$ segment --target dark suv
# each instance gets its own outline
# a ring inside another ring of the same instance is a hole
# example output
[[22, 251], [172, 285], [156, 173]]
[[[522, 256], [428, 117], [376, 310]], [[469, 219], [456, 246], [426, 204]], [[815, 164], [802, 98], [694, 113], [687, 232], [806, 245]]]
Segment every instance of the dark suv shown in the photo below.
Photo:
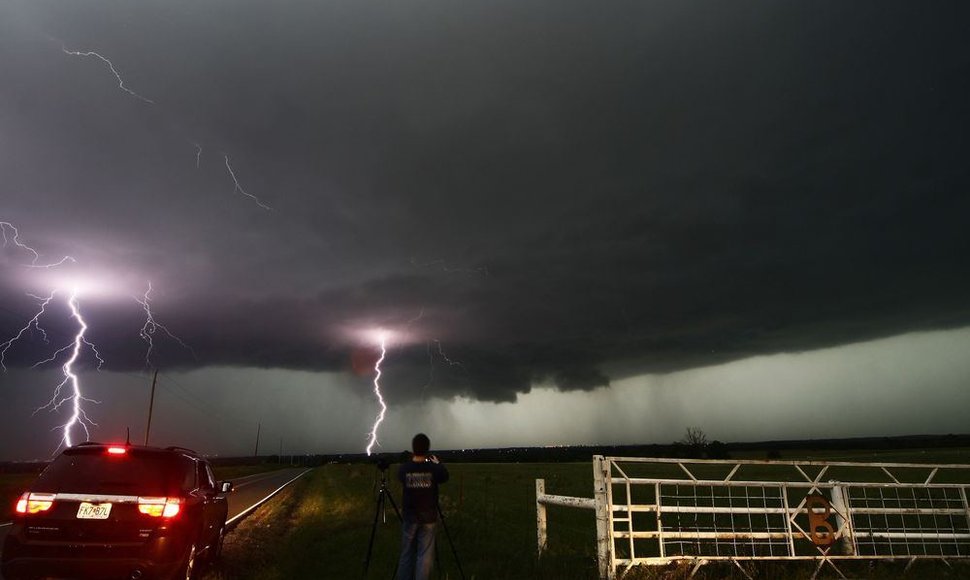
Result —
[[17, 502], [15, 518], [4, 545], [2, 557], [2, 572], [6, 579], [27, 578], [192, 578], [200, 562], [217, 557], [221, 549], [227, 515], [226, 495], [232, 487], [228, 481], [217, 485], [209, 462], [187, 449], [86, 443], [67, 449], [50, 464]]

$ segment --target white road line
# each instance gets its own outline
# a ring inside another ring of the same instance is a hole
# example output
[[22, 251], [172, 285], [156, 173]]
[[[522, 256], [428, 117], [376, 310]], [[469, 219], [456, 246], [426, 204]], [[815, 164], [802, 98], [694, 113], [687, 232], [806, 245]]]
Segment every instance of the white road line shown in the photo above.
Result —
[[226, 521], [227, 526], [247, 515], [254, 510], [267, 501], [284, 488], [291, 483], [302, 476], [311, 471], [311, 469], [307, 469], [302, 472], [282, 485], [262, 499], [252, 505], [233, 517]]
[[277, 473], [280, 470], [274, 470], [270, 471], [266, 471], [254, 473], [249, 475], [243, 476], [229, 480], [234, 482], [248, 479], [258, 477], [270, 475]]
[[5, 523], [0, 523], [0, 527], [3, 527], [12, 525], [12, 522], [3, 522]]
[[[277, 475], [281, 470], [260, 472], [237, 478], [229, 479], [233, 484], [233, 489], [236, 490], [261, 481], [263, 479]], [[249, 481], [241, 481], [243, 480], [251, 480]]]
[[262, 477], [248, 481], [247, 481], [236, 484], [236, 480], [237, 481], [244, 478], [238, 478], [235, 480], [233, 480], [233, 489], [239, 489], [252, 484], [258, 483], [262, 480], [279, 474], [278, 470], [272, 472], [267, 472], [256, 474]]

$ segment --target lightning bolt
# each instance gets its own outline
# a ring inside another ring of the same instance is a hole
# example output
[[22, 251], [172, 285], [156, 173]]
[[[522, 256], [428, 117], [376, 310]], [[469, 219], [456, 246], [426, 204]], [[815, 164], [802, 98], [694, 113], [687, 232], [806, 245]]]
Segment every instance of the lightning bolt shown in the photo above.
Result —
[[375, 364], [374, 370], [376, 374], [373, 382], [374, 388], [374, 392], [380, 405], [381, 409], [369, 434], [370, 440], [366, 448], [367, 455], [370, 456], [372, 452], [372, 448], [377, 444], [377, 436], [378, 428], [385, 418], [387, 407], [380, 390], [380, 378], [382, 374], [380, 366], [384, 359], [386, 354], [386, 337], [381, 335], [380, 340], [381, 355]]
[[444, 351], [440, 341], [436, 339], [434, 339], [426, 344], [429, 357], [430, 367], [428, 380], [422, 389], [422, 396], [424, 396], [428, 388], [434, 383], [435, 377], [435, 351], [432, 350], [432, 343], [435, 344], [438, 357], [452, 367], [457, 367], [463, 371], [466, 370], [464, 365], [460, 362], [452, 359], [447, 356]]
[[83, 57], [92, 57], [100, 60], [107, 65], [111, 72], [117, 80], [119, 88], [130, 95], [150, 104], [156, 104], [153, 100], [147, 98], [137, 93], [125, 86], [123, 79], [110, 60], [98, 53], [93, 51], [74, 51], [68, 50], [62, 43], [62, 52], [68, 55]]
[[432, 341], [437, 345], [438, 355], [450, 366], [456, 366], [460, 368], [464, 369], [464, 366], [461, 362], [450, 359], [444, 352], [440, 341], [436, 339]]
[[230, 160], [228, 155], [224, 154], [225, 161], [225, 165], [234, 183], [234, 192], [238, 192], [254, 200], [257, 205], [266, 210], [270, 211], [273, 209], [261, 202], [258, 197], [247, 192], [245, 190], [240, 184], [230, 164]]
[[[50, 401], [45, 405], [35, 410], [34, 414], [42, 410], [58, 411], [63, 404], [70, 403], [71, 415], [67, 422], [57, 428], [63, 431], [61, 442], [64, 446], [69, 447], [73, 446], [72, 429], [78, 426], [83, 429], [86, 440], [90, 437], [89, 426], [98, 426], [95, 422], [88, 417], [82, 405], [85, 402], [98, 403], [92, 399], [86, 397], [82, 394], [80, 380], [73, 367], [80, 357], [83, 347], [89, 346], [99, 361], [99, 367], [103, 361], [93, 344], [84, 337], [88, 327], [80, 311], [77, 298], [77, 291], [73, 290], [69, 296], [68, 305], [71, 311], [71, 317], [78, 322], [78, 330], [72, 343], [67, 347], [71, 349], [71, 356], [62, 366], [64, 378], [55, 388]], [[65, 387], [69, 387], [69, 393], [61, 394]]]
[[[424, 397], [428, 389], [435, 382], [435, 371], [436, 367], [435, 362], [436, 355], [451, 367], [457, 367], [466, 373], [466, 367], [459, 361], [451, 359], [444, 351], [440, 340], [436, 339], [426, 342], [427, 353], [429, 358], [429, 371], [428, 378], [422, 389], [422, 397]], [[425, 314], [425, 308], [422, 306], [417, 315], [406, 321], [405, 327], [409, 328], [414, 324], [422, 320]], [[412, 257], [412, 263], [418, 265], [414, 259]], [[431, 350], [434, 343], [435, 349]]]
[[[0, 234], [3, 238], [3, 246], [5, 247], [11, 242], [18, 248], [28, 252], [32, 255], [31, 263], [26, 265], [26, 267], [35, 268], [51, 268], [59, 266], [67, 262], [76, 262], [75, 258], [66, 255], [56, 262], [45, 264], [37, 264], [40, 259], [40, 254], [33, 248], [20, 241], [20, 236], [18, 228], [11, 223], [4, 221], [0, 221]], [[8, 236], [8, 229], [11, 233]]]
[[145, 358], [146, 368], [154, 368], [151, 362], [151, 356], [154, 346], [153, 337], [159, 330], [195, 355], [194, 351], [184, 341], [174, 334], [165, 326], [156, 321], [151, 306], [151, 300], [150, 295], [153, 289], [151, 282], [149, 280], [147, 289], [142, 298], [134, 297], [134, 300], [140, 304], [144, 310], [146, 315], [146, 321], [140, 331], [140, 337], [147, 343], [148, 347]]
[[[79, 426], [85, 431], [85, 437], [89, 436], [88, 425], [97, 426], [88, 416], [82, 407], [83, 401], [96, 402], [83, 396], [79, 378], [73, 368], [85, 346], [89, 348], [98, 362], [98, 371], [105, 362], [94, 344], [87, 340], [85, 335], [88, 327], [81, 314], [77, 298], [77, 291], [73, 290], [67, 300], [72, 316], [78, 323], [79, 330], [70, 344], [57, 350], [48, 358], [34, 364], [32, 368], [54, 361], [63, 352], [71, 350], [71, 356], [62, 366], [64, 378], [55, 388], [51, 399], [47, 404], [35, 410], [34, 414], [45, 408], [55, 412], [64, 404], [70, 402], [72, 410], [69, 420], [58, 428], [63, 430], [61, 443], [69, 447], [73, 441], [71, 432], [74, 427]], [[11, 346], [28, 334], [35, 330], [40, 333], [45, 343], [50, 344], [48, 334], [40, 325], [40, 319], [47, 313], [47, 308], [54, 299], [58, 291], [55, 290], [45, 297], [29, 293], [27, 295], [38, 301], [39, 306], [36, 312], [15, 336], [0, 344], [0, 367], [6, 373], [5, 357]], [[9, 222], [0, 222], [0, 227], [5, 247], [11, 242], [17, 247], [29, 253], [33, 257], [27, 267], [44, 268], [52, 268], [76, 260], [70, 256], [65, 256], [55, 263], [40, 263], [40, 254], [33, 248], [20, 241], [19, 230]], [[69, 394], [61, 394], [68, 385], [70, 390]]]
[[38, 311], [16, 335], [0, 345], [0, 367], [4, 372], [8, 371], [5, 365], [5, 357], [6, 353], [13, 344], [22, 338], [24, 334], [28, 332], [33, 328], [41, 333], [45, 342], [49, 344], [49, 339], [44, 329], [39, 326], [39, 320], [42, 315], [45, 314], [47, 305], [53, 300], [55, 294], [53, 291], [48, 297], [41, 297], [31, 294], [28, 295], [38, 300], [40, 306]]
[[425, 308], [421, 306], [419, 313], [415, 316], [408, 320], [407, 320], [405, 324], [406, 328], [410, 328], [413, 324], [423, 319], [425, 312]]
[[[63, 42], [61, 42], [61, 49], [64, 54], [81, 57], [88, 57], [95, 58], [103, 62], [114, 76], [118, 82], [118, 86], [121, 90], [134, 97], [147, 103], [155, 105], [155, 101], [139, 94], [126, 86], [122, 77], [111, 61], [103, 55], [93, 51], [77, 51], [69, 50]], [[268, 211], [273, 209], [261, 201], [258, 197], [247, 192], [240, 184], [230, 164], [230, 160], [228, 155], [224, 154], [226, 167], [234, 183], [234, 192], [238, 192], [251, 199], [260, 207]], [[192, 142], [196, 149], [196, 168], [200, 168], [203, 147], [197, 142]]]
[[[55, 361], [60, 354], [73, 346], [73, 342], [56, 351], [48, 358], [40, 361], [31, 366], [31, 368], [37, 368], [47, 363]], [[101, 370], [105, 362], [94, 344], [82, 337], [84, 344], [90, 348], [93, 354], [98, 361], [97, 371]]]
[[[81, 314], [77, 300], [77, 291], [73, 290], [67, 300], [73, 318], [78, 322], [79, 329], [72, 343], [55, 351], [52, 356], [33, 365], [35, 367], [54, 361], [61, 353], [71, 349], [71, 355], [61, 368], [65, 378], [55, 388], [51, 399], [47, 404], [35, 410], [34, 414], [44, 409], [56, 411], [67, 402], [71, 403], [72, 411], [70, 419], [58, 428], [63, 430], [61, 443], [71, 447], [72, 443], [71, 429], [78, 425], [83, 428], [85, 435], [89, 436], [88, 425], [97, 426], [86, 414], [82, 406], [82, 401], [97, 402], [83, 396], [79, 378], [74, 371], [74, 366], [86, 345], [98, 360], [99, 371], [104, 362], [97, 349], [85, 336], [88, 327]], [[5, 356], [12, 345], [34, 330], [40, 333], [45, 343], [50, 344], [48, 334], [40, 325], [40, 318], [46, 314], [48, 305], [54, 300], [58, 290], [54, 290], [48, 296], [44, 297], [28, 293], [27, 295], [38, 301], [39, 307], [35, 314], [15, 336], [0, 344], [0, 366], [6, 373]], [[0, 222], [0, 227], [5, 247], [11, 242], [17, 247], [31, 254], [32, 260], [26, 267], [51, 268], [77, 260], [67, 255], [57, 262], [46, 264], [39, 264], [40, 254], [33, 248], [20, 241], [18, 228], [8, 222]], [[62, 395], [63, 390], [70, 385], [70, 394]]]

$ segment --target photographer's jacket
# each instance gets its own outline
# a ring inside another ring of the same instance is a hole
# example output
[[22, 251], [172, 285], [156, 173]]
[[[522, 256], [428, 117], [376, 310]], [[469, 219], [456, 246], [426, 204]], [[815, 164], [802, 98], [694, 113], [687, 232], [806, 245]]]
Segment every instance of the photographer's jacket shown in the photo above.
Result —
[[437, 520], [438, 492], [438, 485], [447, 481], [449, 477], [449, 473], [443, 465], [430, 462], [420, 462], [408, 461], [400, 466], [398, 476], [403, 488], [403, 517], [406, 522], [421, 523], [432, 523]]

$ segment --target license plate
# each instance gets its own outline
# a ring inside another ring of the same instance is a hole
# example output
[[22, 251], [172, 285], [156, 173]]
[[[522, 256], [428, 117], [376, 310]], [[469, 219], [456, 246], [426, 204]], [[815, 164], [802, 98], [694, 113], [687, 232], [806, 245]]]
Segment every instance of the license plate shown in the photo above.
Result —
[[77, 519], [108, 519], [112, 505], [111, 503], [107, 503], [95, 504], [86, 502], [82, 502], [79, 507], [77, 514]]

